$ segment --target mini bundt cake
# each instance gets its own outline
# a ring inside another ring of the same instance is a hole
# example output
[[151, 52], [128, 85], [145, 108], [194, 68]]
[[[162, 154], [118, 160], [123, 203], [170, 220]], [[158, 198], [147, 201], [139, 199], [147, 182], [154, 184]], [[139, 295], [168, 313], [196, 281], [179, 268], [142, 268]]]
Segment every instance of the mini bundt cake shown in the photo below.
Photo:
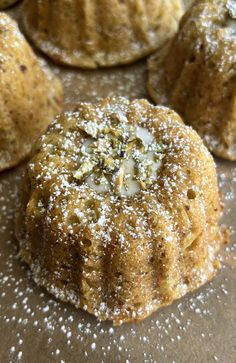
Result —
[[201, 0], [196, 2], [185, 15], [182, 20], [178, 34], [149, 61], [149, 82], [148, 87], [150, 94], [157, 104], [167, 105], [178, 111], [185, 121], [196, 129], [208, 147], [215, 155], [232, 160], [236, 160], [236, 1], [228, 0]]
[[63, 99], [63, 92], [61, 82], [47, 70], [42, 68], [32, 50], [20, 32], [16, 23], [10, 17], [0, 12], [0, 115], [0, 171], [14, 166], [24, 159], [30, 152], [33, 143], [38, 136], [44, 132], [49, 124], [61, 110], [61, 106]]
[[20, 0], [0, 0], [0, 9], [5, 9], [10, 6], [12, 5], [18, 1]]
[[166, 39], [171, 37], [176, 32], [178, 23], [183, 11], [182, 0], [128, 0], [124, 1], [110, 0], [92, 0], [88, 1], [80, 0], [60, 0], [56, 1], [24, 0], [23, 21], [25, 30], [36, 46], [57, 62], [84, 68], [96, 68], [100, 66], [111, 66], [130, 63], [156, 50]]
[[143, 319], [161, 306], [169, 304], [175, 299], [198, 287], [214, 276], [218, 267], [216, 255], [222, 241], [222, 234], [218, 223], [221, 212], [215, 166], [212, 157], [195, 131], [184, 124], [175, 112], [165, 107], [156, 107], [143, 100], [128, 101], [124, 98], [109, 98], [95, 104], [81, 103], [75, 112], [69, 112], [58, 116], [38, 143], [27, 169], [22, 192], [22, 207], [16, 224], [21, 258], [32, 268], [34, 280], [56, 296], [88, 311], [102, 320], [111, 319], [116, 325], [124, 322]]

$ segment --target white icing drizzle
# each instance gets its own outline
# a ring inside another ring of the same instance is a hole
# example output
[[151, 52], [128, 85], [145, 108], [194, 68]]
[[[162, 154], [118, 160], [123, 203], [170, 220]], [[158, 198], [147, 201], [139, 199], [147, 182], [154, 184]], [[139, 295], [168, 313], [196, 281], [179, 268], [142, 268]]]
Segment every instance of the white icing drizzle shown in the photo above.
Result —
[[92, 189], [99, 193], [109, 192], [113, 191], [121, 196], [130, 196], [138, 192], [142, 189], [145, 189], [155, 181], [157, 177], [157, 172], [161, 165], [161, 160], [163, 156], [161, 153], [161, 146], [156, 141], [152, 133], [146, 128], [128, 124], [127, 119], [124, 115], [114, 114], [120, 122], [114, 126], [114, 123], [109, 124], [105, 123], [98, 123], [90, 121], [81, 123], [81, 127], [86, 136], [80, 149], [80, 164], [74, 174], [75, 179], [86, 184]]

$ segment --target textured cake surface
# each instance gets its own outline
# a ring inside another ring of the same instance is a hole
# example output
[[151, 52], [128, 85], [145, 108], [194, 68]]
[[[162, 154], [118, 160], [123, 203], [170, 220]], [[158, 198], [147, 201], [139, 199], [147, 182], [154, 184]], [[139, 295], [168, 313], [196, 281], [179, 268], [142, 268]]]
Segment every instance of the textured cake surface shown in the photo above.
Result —
[[[59, 298], [84, 309], [103, 320], [110, 319], [116, 324], [124, 322], [143, 319], [161, 306], [170, 304], [173, 300], [200, 286], [214, 276], [218, 267], [216, 255], [222, 241], [222, 234], [218, 223], [221, 212], [214, 161], [196, 132], [184, 124], [176, 113], [168, 108], [151, 106], [146, 100], [129, 101], [124, 98], [109, 98], [95, 104], [83, 103], [79, 104], [76, 112], [69, 112], [58, 116], [38, 143], [27, 169], [22, 190], [22, 207], [16, 222], [21, 257], [31, 268], [34, 280]], [[128, 187], [132, 186], [128, 169], [120, 176], [120, 169], [132, 156], [139, 161], [131, 178], [138, 183], [138, 187], [127, 194], [116, 188], [117, 174], [124, 184], [129, 180]], [[144, 157], [151, 151], [159, 163], [153, 175]], [[111, 146], [107, 146], [107, 157], [103, 158], [103, 136], [108, 134]], [[95, 173], [99, 180], [93, 184], [88, 177]], [[104, 190], [105, 183], [100, 174], [109, 181], [109, 188]], [[122, 135], [117, 133], [121, 126], [127, 129]], [[92, 160], [95, 164], [89, 169]], [[148, 171], [143, 175], [143, 168]]]
[[61, 110], [63, 98], [63, 92], [61, 83], [49, 70], [42, 67], [28, 44], [23, 36], [20, 32], [16, 23], [10, 17], [3, 13], [0, 13], [0, 86], [1, 90], [0, 97], [0, 171], [16, 165], [21, 161], [30, 153], [32, 145], [36, 138], [45, 131], [48, 125]]
[[193, 126], [203, 138], [206, 145], [216, 155], [227, 159], [236, 160], [236, 2], [232, 0], [200, 0], [194, 4], [182, 19], [178, 34], [149, 60], [149, 77], [148, 88], [150, 94], [157, 104], [168, 105], [177, 111], [183, 118], [185, 122]]
[[111, 66], [130, 63], [154, 51], [176, 32], [179, 20], [183, 12], [182, 0], [129, 0], [125, 1], [107, 0], [93, 0], [89, 1], [75, 0], [70, 1], [64, 0], [50, 1], [24, 0], [23, 19], [25, 30], [37, 46], [55, 61], [85, 68], [96, 68], [100, 66]]

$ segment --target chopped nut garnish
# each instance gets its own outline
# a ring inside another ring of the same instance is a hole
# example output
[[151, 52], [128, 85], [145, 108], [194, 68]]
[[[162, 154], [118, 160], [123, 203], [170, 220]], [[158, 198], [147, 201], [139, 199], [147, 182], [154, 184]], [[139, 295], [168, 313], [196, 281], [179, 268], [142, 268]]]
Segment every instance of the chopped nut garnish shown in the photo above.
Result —
[[123, 164], [119, 169], [116, 175], [115, 174], [114, 183], [115, 188], [118, 193], [121, 191], [124, 181], [124, 174], [125, 172]]
[[146, 185], [141, 179], [140, 183], [141, 189], [144, 189], [142, 190], [146, 189]]
[[74, 172], [74, 177], [79, 180], [83, 178], [86, 174], [87, 175], [92, 172], [96, 164], [95, 162], [91, 161], [87, 160], [89, 161], [84, 162], [77, 171]]
[[[109, 183], [111, 188], [118, 194], [122, 194], [122, 191], [128, 191], [131, 184], [138, 183], [141, 189], [146, 189], [148, 185], [151, 185], [156, 178], [156, 174], [162, 157], [163, 150], [163, 146], [157, 143], [151, 133], [147, 130], [140, 127], [129, 124], [125, 115], [119, 113], [110, 115], [110, 122], [98, 123], [90, 121], [84, 121], [79, 125], [79, 129], [87, 134], [89, 138], [85, 142], [81, 147], [80, 164], [78, 170], [74, 172], [74, 177], [81, 182], [85, 180], [92, 172], [95, 176], [94, 181], [96, 185], [101, 185]], [[128, 160], [132, 160], [131, 164]]]
[[236, 19], [236, 5], [235, 0], [229, 0], [227, 4], [227, 8], [230, 16], [232, 17], [230, 18]]

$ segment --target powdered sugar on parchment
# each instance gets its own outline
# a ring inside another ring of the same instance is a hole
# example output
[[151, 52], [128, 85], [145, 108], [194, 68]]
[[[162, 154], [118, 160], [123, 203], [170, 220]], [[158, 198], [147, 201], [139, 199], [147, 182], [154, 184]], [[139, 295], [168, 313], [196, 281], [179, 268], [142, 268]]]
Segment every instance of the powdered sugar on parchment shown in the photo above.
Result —
[[[17, 191], [20, 179], [17, 174], [11, 182], [5, 177], [0, 180], [0, 202], [1, 216], [0, 237], [2, 245], [0, 256], [0, 326], [6, 333], [6, 337], [2, 344], [8, 348], [4, 353], [3, 357], [5, 361], [20, 362], [28, 362], [32, 354], [29, 349], [30, 344], [38, 342], [45, 347], [46, 356], [38, 358], [38, 362], [70, 362], [68, 352], [72, 352], [85, 362], [91, 362], [98, 355], [103, 362], [109, 362], [115, 357], [116, 361], [143, 362], [154, 362], [165, 361], [182, 362], [174, 353], [177, 347], [182, 350], [191, 336], [196, 336], [195, 344], [214, 343], [217, 339], [215, 330], [219, 323], [217, 317], [220, 311], [227, 316], [227, 310], [232, 309], [231, 303], [233, 296], [233, 283], [230, 272], [236, 267], [229, 260], [235, 262], [236, 252], [234, 243], [225, 248], [227, 252], [222, 254], [223, 268], [215, 279], [201, 289], [168, 307], [159, 311], [143, 322], [115, 328], [109, 323], [101, 323], [88, 314], [56, 300], [33, 283], [27, 268], [17, 259], [17, 247], [13, 231], [13, 217], [17, 200]], [[236, 173], [234, 167], [221, 163], [218, 169], [220, 186], [225, 195], [225, 224], [231, 228], [234, 237], [235, 224], [229, 223], [236, 198]], [[209, 356], [212, 362], [217, 361], [223, 361], [223, 351], [219, 347]], [[230, 335], [230, 322], [227, 329]]]

